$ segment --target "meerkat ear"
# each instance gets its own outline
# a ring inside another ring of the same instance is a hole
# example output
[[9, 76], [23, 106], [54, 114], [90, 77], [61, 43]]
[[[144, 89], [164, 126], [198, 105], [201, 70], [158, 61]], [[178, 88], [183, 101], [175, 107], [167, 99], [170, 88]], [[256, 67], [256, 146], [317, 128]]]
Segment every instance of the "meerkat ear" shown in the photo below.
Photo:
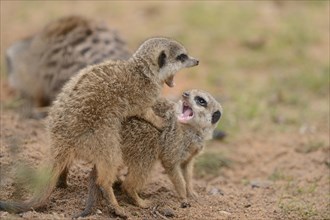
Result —
[[221, 114], [219, 110], [213, 113], [211, 123], [214, 124], [219, 121], [219, 120], [221, 116]]
[[160, 54], [158, 58], [158, 64], [159, 68], [162, 68], [164, 65], [166, 61], [166, 55], [164, 49]]

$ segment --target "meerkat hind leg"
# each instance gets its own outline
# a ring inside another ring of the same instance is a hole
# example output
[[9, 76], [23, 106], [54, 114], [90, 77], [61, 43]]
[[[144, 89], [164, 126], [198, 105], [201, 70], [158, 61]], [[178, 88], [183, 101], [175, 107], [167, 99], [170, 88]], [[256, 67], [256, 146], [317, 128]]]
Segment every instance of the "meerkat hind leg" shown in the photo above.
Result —
[[97, 175], [96, 180], [96, 185], [99, 186], [102, 192], [103, 196], [107, 201], [110, 205], [111, 204], [115, 214], [123, 218], [127, 218], [127, 214], [125, 212], [119, 205], [115, 197], [112, 185], [116, 178], [117, 170], [118, 167], [113, 163], [109, 163], [101, 162], [99, 161], [96, 165], [96, 171]]
[[138, 194], [136, 190], [132, 190], [131, 188], [127, 190], [126, 191], [133, 200], [136, 205], [142, 208], [149, 208], [151, 206], [152, 202], [146, 199], [142, 199]]
[[142, 170], [146, 172], [141, 173], [141, 171], [137, 169], [131, 168], [128, 174], [122, 184], [122, 188], [131, 198], [136, 205], [142, 208], [148, 208], [152, 204], [150, 200], [143, 199], [138, 195], [138, 191], [142, 188], [147, 178], [147, 173], [149, 173], [148, 170]]

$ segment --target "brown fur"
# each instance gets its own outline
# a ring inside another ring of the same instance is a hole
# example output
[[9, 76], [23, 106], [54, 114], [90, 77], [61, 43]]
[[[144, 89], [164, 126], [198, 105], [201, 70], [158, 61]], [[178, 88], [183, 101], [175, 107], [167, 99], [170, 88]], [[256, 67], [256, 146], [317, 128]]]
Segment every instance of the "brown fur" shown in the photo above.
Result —
[[[174, 74], [182, 68], [198, 65], [198, 61], [187, 56], [185, 48], [176, 41], [164, 38], [151, 38], [143, 43], [128, 61], [109, 61], [83, 69], [66, 84], [54, 103], [50, 111], [48, 121], [52, 153], [54, 158], [52, 174], [47, 187], [26, 203], [17, 205], [4, 202], [0, 202], [0, 209], [16, 212], [20, 212], [39, 207], [43, 205], [56, 185], [57, 180], [62, 176], [71, 165], [75, 159], [81, 159], [89, 162], [94, 165], [97, 173], [96, 184], [102, 189], [103, 195], [109, 202], [117, 215], [125, 216], [124, 212], [118, 204], [113, 192], [112, 185], [116, 178], [118, 168], [122, 163], [122, 155], [120, 147], [120, 131], [122, 121], [127, 117], [136, 115], [147, 116], [146, 120], [154, 122], [157, 117], [152, 111], [151, 106], [155, 103], [159, 96], [164, 82], [171, 86]], [[183, 54], [187, 57], [183, 61], [176, 58]]]
[[7, 60], [7, 66], [10, 84], [14, 88], [28, 101], [29, 105], [38, 107], [50, 105], [60, 91], [63, 86], [73, 75], [77, 74], [80, 70], [89, 65], [96, 64], [108, 59], [117, 60], [127, 60], [131, 55], [127, 48], [125, 43], [117, 33], [116, 31], [112, 30], [103, 23], [94, 21], [80, 16], [67, 16], [54, 21], [45, 26], [41, 31], [33, 36], [17, 42], [12, 45], [6, 52]]
[[[196, 156], [203, 150], [206, 140], [210, 139], [212, 133], [219, 121], [222, 111], [220, 104], [207, 92], [199, 90], [191, 90], [184, 93], [183, 99], [175, 103], [165, 99], [160, 99], [153, 108], [156, 114], [163, 118], [166, 122], [164, 128], [160, 131], [147, 121], [137, 117], [131, 117], [124, 122], [120, 133], [122, 137], [122, 152], [124, 164], [128, 166], [128, 174], [123, 182], [122, 187], [133, 200], [136, 205], [145, 208], [149, 206], [150, 202], [140, 198], [138, 193], [143, 187], [156, 161], [159, 159], [175, 187], [183, 206], [189, 205], [186, 198], [196, 198], [197, 195], [193, 189], [192, 181], [193, 167], [193, 163]], [[98, 174], [94, 168], [91, 173], [91, 179], [89, 189], [89, 197], [84, 212], [78, 216], [85, 216], [89, 214], [94, 203], [101, 194], [95, 184], [95, 178]], [[192, 109], [194, 113], [194, 117], [185, 123], [178, 122], [178, 115], [182, 114], [183, 106], [183, 102], [187, 103]], [[203, 97], [207, 102], [207, 107], [203, 107], [197, 104], [195, 100], [196, 96]], [[213, 116], [218, 113], [217, 117]]]

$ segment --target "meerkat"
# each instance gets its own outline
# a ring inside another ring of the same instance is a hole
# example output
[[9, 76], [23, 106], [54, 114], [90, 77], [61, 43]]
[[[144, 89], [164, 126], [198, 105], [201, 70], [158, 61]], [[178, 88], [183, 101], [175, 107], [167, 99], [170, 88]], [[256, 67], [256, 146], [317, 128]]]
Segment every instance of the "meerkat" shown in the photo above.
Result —
[[75, 159], [80, 159], [92, 163], [97, 171], [96, 183], [102, 190], [103, 195], [114, 210], [115, 214], [125, 217], [125, 212], [119, 205], [113, 192], [112, 185], [116, 178], [118, 168], [122, 163], [122, 152], [120, 146], [120, 135], [121, 123], [125, 118], [137, 115], [143, 117], [148, 121], [152, 121], [157, 126], [156, 121], [162, 121], [159, 116], [156, 116], [151, 107], [156, 101], [161, 92], [162, 86], [165, 82], [170, 87], [174, 86], [173, 76], [181, 69], [198, 65], [199, 61], [187, 55], [186, 49], [179, 42], [166, 38], [150, 38], [141, 45], [128, 61], [107, 61], [97, 65], [87, 67], [71, 78], [57, 98], [50, 110], [48, 122], [53, 160], [53, 166], [47, 186], [39, 192], [29, 201], [21, 203], [0, 202], [0, 209], [16, 213], [38, 208], [44, 204], [55, 187], [59, 177], [68, 170]]
[[[124, 121], [121, 132], [122, 142], [122, 154], [124, 163], [128, 168], [128, 173], [123, 181], [122, 186], [123, 191], [126, 191], [136, 205], [143, 208], [147, 208], [151, 204], [149, 201], [141, 199], [138, 193], [143, 187], [156, 161], [160, 160], [167, 173], [175, 187], [180, 199], [182, 207], [189, 206], [188, 198], [196, 198], [197, 195], [193, 189], [192, 180], [194, 158], [202, 152], [205, 145], [205, 141], [211, 139], [213, 131], [217, 127], [223, 111], [221, 105], [208, 93], [201, 90], [193, 89], [183, 93], [182, 97], [177, 103], [164, 99], [159, 99], [153, 108], [156, 114], [164, 119], [165, 123], [164, 127], [160, 130], [147, 121], [137, 117], [131, 117]], [[90, 214], [93, 204], [102, 196], [96, 184], [96, 179], [98, 172], [94, 168], [90, 173], [89, 194], [85, 210], [75, 217], [84, 216]]]
[[116, 31], [111, 29], [102, 22], [98, 22], [81, 16], [67, 16], [54, 21], [45, 26], [40, 32], [30, 37], [16, 42], [6, 50], [6, 55], [7, 69], [9, 85], [17, 91], [28, 102], [30, 107], [38, 107], [49, 106], [58, 94], [65, 83], [74, 75], [86, 66], [100, 63], [105, 60], [126, 60], [132, 55], [128, 49], [125, 42]]

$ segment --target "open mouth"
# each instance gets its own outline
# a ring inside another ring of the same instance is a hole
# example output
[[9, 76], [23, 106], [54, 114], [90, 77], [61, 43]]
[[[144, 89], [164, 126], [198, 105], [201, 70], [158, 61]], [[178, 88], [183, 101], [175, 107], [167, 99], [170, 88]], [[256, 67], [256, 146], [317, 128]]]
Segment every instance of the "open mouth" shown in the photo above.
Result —
[[178, 121], [182, 123], [186, 123], [193, 118], [194, 114], [193, 110], [192, 109], [187, 103], [183, 102], [182, 108], [182, 112], [178, 117]]
[[170, 87], [174, 87], [175, 86], [174, 79], [174, 75], [172, 75], [168, 77], [165, 81], [166, 84]]

